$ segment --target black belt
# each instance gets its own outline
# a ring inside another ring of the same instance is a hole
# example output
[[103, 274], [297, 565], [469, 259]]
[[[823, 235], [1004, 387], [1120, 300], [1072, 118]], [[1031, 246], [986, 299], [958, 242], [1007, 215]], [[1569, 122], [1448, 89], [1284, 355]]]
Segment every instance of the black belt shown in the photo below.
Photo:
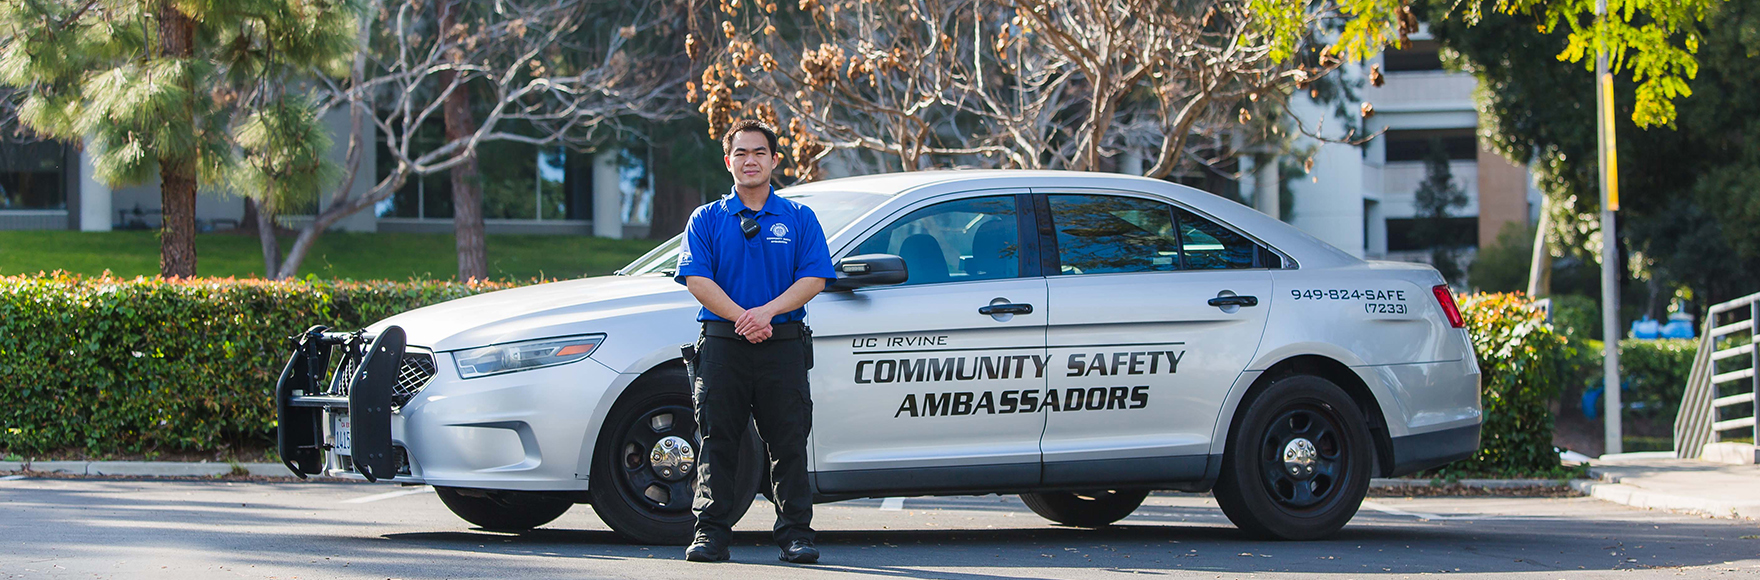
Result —
[[[769, 340], [789, 340], [798, 339], [809, 333], [804, 323], [798, 322], [772, 323], [772, 334]], [[747, 339], [735, 331], [735, 324], [729, 322], [715, 321], [703, 321], [704, 335], [711, 337], [745, 340]]]

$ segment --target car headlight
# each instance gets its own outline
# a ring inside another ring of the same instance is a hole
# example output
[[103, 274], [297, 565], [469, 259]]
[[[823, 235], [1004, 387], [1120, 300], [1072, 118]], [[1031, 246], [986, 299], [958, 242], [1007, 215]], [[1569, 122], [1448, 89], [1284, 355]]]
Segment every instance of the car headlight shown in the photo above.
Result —
[[455, 351], [453, 358], [461, 376], [465, 379], [572, 363], [587, 358], [606, 337], [601, 334], [536, 340], [488, 346], [480, 348]]

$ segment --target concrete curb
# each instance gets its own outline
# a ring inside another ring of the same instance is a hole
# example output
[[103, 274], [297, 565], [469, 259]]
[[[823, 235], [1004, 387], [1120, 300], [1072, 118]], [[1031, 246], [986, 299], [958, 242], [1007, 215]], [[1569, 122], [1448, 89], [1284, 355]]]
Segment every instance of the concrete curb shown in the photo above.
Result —
[[242, 463], [238, 464], [201, 462], [96, 461], [41, 461], [37, 462], [0, 462], [0, 471], [20, 472], [27, 471], [99, 476], [184, 477], [214, 477], [234, 474], [234, 465], [242, 467], [249, 476], [290, 477], [294, 476], [284, 465], [276, 463]]
[[1569, 480], [1541, 479], [1463, 479], [1452, 482], [1442, 481], [1439, 485], [1428, 479], [1374, 478], [1371, 482], [1371, 488], [1382, 489], [1417, 488], [1437, 487], [1456, 485], [1469, 488], [1494, 489], [1562, 488], [1567, 486]]
[[1633, 507], [1680, 512], [1717, 518], [1760, 520], [1760, 501], [1735, 502], [1657, 492], [1633, 485], [1621, 483], [1617, 477], [1606, 477], [1602, 480], [1575, 480], [1569, 483], [1574, 490], [1596, 499]]

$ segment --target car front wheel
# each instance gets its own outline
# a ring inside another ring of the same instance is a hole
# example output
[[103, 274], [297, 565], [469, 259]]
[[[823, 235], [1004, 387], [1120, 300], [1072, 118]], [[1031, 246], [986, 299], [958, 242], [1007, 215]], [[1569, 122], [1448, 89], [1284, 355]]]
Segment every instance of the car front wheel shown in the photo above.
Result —
[[[684, 372], [666, 370], [633, 385], [608, 415], [600, 435], [590, 475], [589, 492], [595, 512], [614, 531], [634, 541], [647, 544], [684, 545], [692, 538], [695, 520], [691, 507], [694, 497], [697, 462], [702, 445]], [[765, 464], [763, 453], [754, 429], [749, 429], [740, 451], [740, 467], [735, 474], [737, 491], [729, 518], [736, 523], [749, 508], [757, 492]]]
[[1317, 376], [1299, 375], [1278, 379], [1245, 403], [1248, 407], [1231, 434], [1213, 495], [1229, 519], [1245, 532], [1262, 539], [1307, 540], [1323, 538], [1343, 527], [1358, 511], [1369, 485], [1373, 448], [1364, 417], [1349, 396], [1331, 381]]

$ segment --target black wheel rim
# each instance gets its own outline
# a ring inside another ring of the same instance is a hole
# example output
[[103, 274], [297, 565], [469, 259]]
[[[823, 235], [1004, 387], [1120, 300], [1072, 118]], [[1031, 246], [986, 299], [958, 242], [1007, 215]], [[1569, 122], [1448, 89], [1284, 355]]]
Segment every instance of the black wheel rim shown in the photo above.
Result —
[[1323, 404], [1313, 403], [1290, 404], [1268, 424], [1260, 444], [1259, 459], [1264, 485], [1271, 499], [1279, 506], [1292, 511], [1311, 511], [1321, 509], [1332, 500], [1341, 495], [1342, 482], [1352, 459], [1347, 452], [1347, 436], [1341, 427], [1342, 422], [1332, 408]]
[[688, 515], [694, 495], [695, 465], [690, 465], [688, 472], [668, 478], [661, 475], [650, 461], [650, 453], [662, 439], [671, 436], [678, 437], [700, 450], [701, 444], [691, 407], [677, 404], [662, 404], [649, 410], [626, 427], [618, 447], [614, 472], [627, 500], [633, 505], [658, 515], [676, 516], [682, 514]]

